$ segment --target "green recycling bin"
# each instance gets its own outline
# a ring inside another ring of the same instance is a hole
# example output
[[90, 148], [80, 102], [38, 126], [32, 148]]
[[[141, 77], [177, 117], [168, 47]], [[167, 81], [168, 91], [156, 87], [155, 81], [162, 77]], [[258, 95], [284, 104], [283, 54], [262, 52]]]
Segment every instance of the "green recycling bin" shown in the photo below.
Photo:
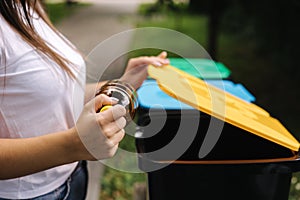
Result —
[[171, 65], [181, 70], [185, 71], [185, 72], [194, 76], [198, 78], [205, 79], [227, 79], [231, 76], [231, 72], [223, 63], [214, 61], [209, 59], [201, 58], [169, 58], [170, 62]]

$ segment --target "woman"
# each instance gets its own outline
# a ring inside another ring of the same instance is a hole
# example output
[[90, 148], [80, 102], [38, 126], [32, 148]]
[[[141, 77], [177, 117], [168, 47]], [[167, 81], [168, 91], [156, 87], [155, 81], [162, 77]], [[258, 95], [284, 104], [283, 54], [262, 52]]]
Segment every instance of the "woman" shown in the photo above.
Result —
[[[70, 43], [63, 38], [51, 24], [38, 0], [0, 0], [0, 7], [0, 134], [0, 199], [33, 199], [37, 200], [46, 199], [74, 199], [78, 200], [84, 199], [87, 180], [86, 168], [81, 160], [92, 160], [109, 158], [115, 154], [119, 143], [124, 136], [124, 127], [126, 123], [124, 117], [126, 109], [118, 104], [100, 114], [94, 111], [106, 104], [116, 104], [114, 100], [104, 95], [100, 95], [94, 98], [95, 91], [104, 83], [92, 85], [85, 85], [84, 72], [85, 65], [81, 56]], [[130, 83], [133, 87], [138, 88], [147, 76], [147, 65], [152, 64], [159, 66], [168, 63], [165, 51], [156, 57], [138, 57], [130, 60], [124, 74], [120, 79], [125, 82]], [[97, 155], [92, 155], [87, 149], [96, 147]], [[73, 98], [75, 90], [77, 98]]]

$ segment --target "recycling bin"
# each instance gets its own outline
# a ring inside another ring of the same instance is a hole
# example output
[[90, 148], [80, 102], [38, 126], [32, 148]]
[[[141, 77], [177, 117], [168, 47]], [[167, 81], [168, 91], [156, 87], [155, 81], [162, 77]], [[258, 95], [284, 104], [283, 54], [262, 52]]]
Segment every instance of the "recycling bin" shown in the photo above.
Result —
[[[139, 168], [147, 173], [148, 193], [149, 200], [166, 200], [189, 199], [217, 200], [221, 199], [230, 200], [288, 200], [289, 189], [292, 173], [300, 170], [299, 158], [297, 152], [267, 139], [258, 136], [215, 117], [200, 111], [165, 94], [158, 86], [155, 80], [147, 80], [138, 91], [139, 108], [137, 114], [136, 148], [138, 152]], [[256, 99], [240, 84], [218, 80], [223, 82], [207, 82], [217, 87], [220, 86], [243, 101], [251, 102]], [[200, 155], [203, 148], [207, 146], [210, 137], [218, 131], [220, 135], [205, 156]]]
[[194, 76], [198, 78], [205, 79], [229, 79], [231, 74], [231, 72], [223, 63], [215, 61], [210, 59], [202, 58], [169, 58], [170, 62], [171, 65], [181, 70], [185, 71], [185, 72]]

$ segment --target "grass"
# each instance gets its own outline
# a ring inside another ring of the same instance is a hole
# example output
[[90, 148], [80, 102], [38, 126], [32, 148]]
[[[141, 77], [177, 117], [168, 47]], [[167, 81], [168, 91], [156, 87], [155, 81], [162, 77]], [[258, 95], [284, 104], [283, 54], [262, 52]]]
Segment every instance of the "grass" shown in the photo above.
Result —
[[[168, 40], [164, 40], [164, 45], [172, 48], [179, 49], [183, 52], [189, 52], [190, 44], [180, 41], [176, 40], [176, 31], [180, 34], [184, 33], [191, 39], [198, 43], [205, 48], [207, 46], [206, 41], [206, 35], [205, 28], [207, 23], [207, 19], [203, 16], [186, 14], [183, 9], [176, 12], [166, 11], [162, 13], [149, 15], [144, 15], [140, 17], [137, 23], [138, 28], [148, 27], [168, 29], [174, 31], [175, 40], [169, 39], [173, 36], [169, 37], [170, 36], [161, 34], [170, 34], [166, 32], [160, 32], [157, 34], [157, 38], [168, 38]], [[128, 56], [132, 57], [144, 55], [154, 55], [158, 54], [161, 50], [148, 48], [133, 52]], [[153, 36], [150, 32], [149, 34], [145, 33], [144, 35], [138, 35], [134, 41], [133, 46], [141, 46], [135, 43], [140, 43], [148, 41], [150, 45], [153, 40]], [[169, 57], [174, 57], [178, 56], [173, 52], [169, 51]], [[161, 41], [158, 40], [158, 46]]]
[[82, 8], [82, 7], [90, 5], [91, 4], [83, 3], [78, 3], [67, 6], [66, 3], [62, 2], [56, 3], [47, 2], [45, 5], [46, 10], [52, 23], [55, 24], [59, 23], [60, 21], [74, 13], [78, 8]]
[[109, 167], [106, 167], [105, 170], [103, 179], [101, 181], [102, 184], [101, 189], [101, 194], [100, 199], [103, 200], [128, 200], [133, 199], [133, 192], [134, 184], [142, 182], [143, 183], [145, 182], [146, 178], [145, 174], [139, 173], [141, 174], [136, 174], [121, 172], [117, 170], [113, 169]]
[[[133, 191], [135, 183], [145, 183], [146, 179], [146, 173], [131, 173], [118, 170], [114, 169], [110, 167], [105, 167], [104, 175], [101, 181], [101, 187], [100, 200], [126, 200], [133, 199], [133, 195], [134, 191]], [[119, 146], [122, 150], [132, 152], [136, 152], [135, 143], [134, 138], [130, 135], [134, 134], [136, 125], [133, 123], [129, 123], [125, 129], [126, 133], [125, 138], [121, 142]], [[122, 166], [126, 166], [127, 162], [131, 163], [128, 158], [124, 157], [118, 160], [118, 164]]]

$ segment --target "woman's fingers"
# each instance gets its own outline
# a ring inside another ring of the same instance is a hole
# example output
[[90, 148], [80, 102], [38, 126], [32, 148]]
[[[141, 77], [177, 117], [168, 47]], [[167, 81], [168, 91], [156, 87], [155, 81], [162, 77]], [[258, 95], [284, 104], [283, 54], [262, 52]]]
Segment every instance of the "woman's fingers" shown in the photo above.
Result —
[[122, 117], [118, 119], [117, 120], [106, 125], [102, 127], [102, 131], [104, 135], [108, 138], [111, 138], [112, 137], [117, 133], [122, 130], [124, 130], [124, 129], [126, 125], [126, 121], [124, 117]]
[[169, 60], [165, 58], [167, 58], [167, 52], [163, 51], [157, 56], [144, 56], [130, 59], [127, 70], [130, 70], [135, 67], [140, 66], [149, 66], [147, 65], [151, 64], [155, 66], [160, 67], [160, 66], [169, 64]]
[[110, 143], [112, 143], [114, 145], [118, 145], [124, 137], [125, 136], [125, 132], [124, 129], [122, 129], [116, 133], [111, 137], [109, 139]]
[[168, 52], [164, 51], [162, 52], [157, 56], [155, 57], [159, 59], [159, 63], [163, 65], [165, 65], [169, 64], [169, 60], [167, 58], [167, 53]]
[[120, 105], [116, 105], [98, 114], [98, 121], [100, 125], [103, 135], [109, 139], [113, 137], [114, 137], [114, 135], [123, 130], [123, 132], [126, 125], [126, 120], [124, 117], [126, 113], [126, 109], [122, 106]]
[[154, 65], [159, 67], [163, 65], [169, 64], [169, 60], [162, 58], [153, 56], [151, 57], [141, 57], [137, 58], [134, 60], [134, 64], [133, 65], [139, 66], [144, 65], [146, 66], [150, 64]]
[[88, 151], [80, 151], [84, 154], [80, 153], [81, 159], [87, 160], [85, 159], [91, 160], [98, 159], [96, 160], [112, 157], [117, 150], [118, 144], [125, 135], [124, 128], [126, 124], [126, 120], [124, 118], [126, 111], [124, 107], [120, 105], [115, 105], [107, 110], [100, 113], [95, 112], [104, 105], [111, 104], [109, 105], [115, 104], [112, 99], [105, 95], [98, 95], [85, 105], [83, 110], [77, 121], [76, 125], [76, 129], [80, 140], [83, 145], [79, 148], [84, 148]]
[[151, 63], [149, 64], [151, 64], [158, 67], [169, 64], [169, 60], [163, 58], [157, 57], [150, 57], [151, 61]]
[[88, 105], [89, 104], [94, 104], [95, 108], [94, 110], [97, 111], [104, 105], [112, 105], [117, 103], [117, 101], [112, 98], [108, 97], [107, 95], [101, 94], [99, 95], [98, 95], [91, 101], [87, 103], [88, 107], [89, 106], [93, 106], [92, 105]]
[[126, 115], [126, 110], [123, 106], [119, 105], [116, 105], [102, 112], [97, 114], [97, 116], [100, 126], [103, 126], [115, 121], [122, 117]]

